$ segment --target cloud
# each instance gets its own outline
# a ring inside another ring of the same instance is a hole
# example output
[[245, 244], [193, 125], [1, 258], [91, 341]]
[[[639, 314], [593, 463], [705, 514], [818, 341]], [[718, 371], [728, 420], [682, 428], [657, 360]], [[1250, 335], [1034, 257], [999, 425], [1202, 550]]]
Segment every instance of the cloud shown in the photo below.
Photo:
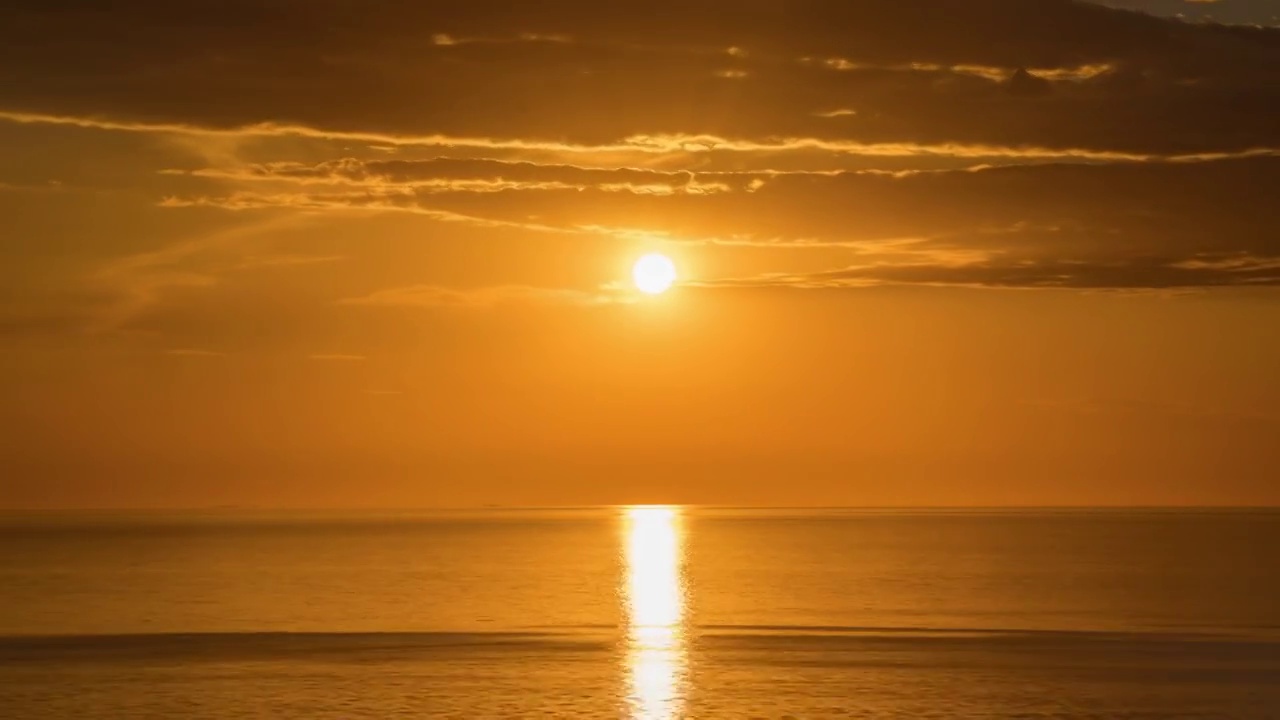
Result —
[[303, 264], [298, 256], [266, 256], [247, 250], [256, 242], [273, 232], [299, 225], [303, 221], [296, 217], [271, 217], [224, 229], [197, 233], [181, 241], [153, 250], [118, 257], [98, 267], [88, 282], [102, 298], [87, 318], [88, 327], [97, 332], [116, 331], [176, 290], [214, 288], [227, 273], [254, 268]]
[[1280, 9], [1270, 0], [1232, 0], [1225, 2], [1221, 0], [1094, 0], [1102, 4], [1145, 12], [1165, 14], [1196, 22], [1233, 23], [1247, 25], [1280, 25]]
[[313, 186], [355, 186], [386, 193], [413, 191], [423, 193], [463, 192], [474, 193], [497, 193], [513, 191], [594, 190], [654, 195], [705, 194], [732, 191], [731, 180], [741, 187], [752, 181], [741, 173], [699, 173], [628, 168], [602, 169], [569, 165], [477, 159], [438, 158], [426, 160], [365, 161], [355, 157], [317, 163], [275, 162], [228, 168], [207, 168], [192, 170], [164, 170], [162, 174], [187, 176], [235, 183]]
[[44, 183], [12, 183], [0, 181], [0, 192], [57, 192], [65, 189], [62, 184], [56, 181], [51, 181]]
[[645, 156], [681, 156], [687, 158], [716, 152], [773, 156], [782, 154], [815, 152], [877, 158], [932, 158], [1111, 161], [1195, 160], [1205, 158], [1280, 154], [1280, 136], [1264, 138], [1270, 145], [1242, 145], [1234, 142], [1220, 150], [1180, 147], [1163, 152], [1092, 148], [1086, 147], [946, 141], [863, 141], [817, 136], [773, 136], [760, 139], [738, 138], [705, 133], [668, 133], [636, 134], [597, 144], [575, 143], [513, 137], [478, 137], [435, 135], [402, 135], [340, 130], [268, 122], [225, 128], [190, 125], [121, 121], [89, 117], [45, 115], [0, 111], [0, 121], [28, 124], [60, 125], [102, 130], [235, 139], [300, 138], [330, 141], [353, 141], [405, 147], [541, 152], [565, 156], [620, 155], [641, 161]]
[[342, 255], [308, 255], [296, 254], [274, 254], [254, 255], [246, 256], [235, 268], [241, 270], [280, 268], [332, 263], [347, 259]]
[[[352, 15], [333, 2], [229, 0], [216, 23], [188, 5], [146, 0], [117, 7], [88, 2], [67, 8], [23, 0], [0, 7], [7, 79], [0, 131], [157, 148], [147, 187], [128, 191], [181, 220], [236, 212], [233, 229], [188, 230], [155, 249], [131, 249], [89, 271], [95, 329], [117, 330], [178, 295], [235, 291], [228, 279], [342, 261], [364, 273], [364, 245], [273, 247], [270, 237], [294, 225], [341, 217], [392, 215], [453, 227], [461, 234], [534, 242], [695, 243], [712, 253], [767, 254], [777, 266], [768, 277], [697, 278], [705, 287], [779, 285], [805, 289], [907, 283], [992, 287], [1151, 288], [1271, 285], [1280, 219], [1268, 192], [1280, 179], [1280, 30], [1184, 22], [1065, 0], [826, 0], [796, 4], [745, 0], [728, 13], [716, 2], [483, 2], [403, 3]], [[510, 303], [592, 305], [626, 298], [607, 290], [559, 289], [546, 277], [467, 278], [471, 290], [397, 273], [344, 305], [475, 307]], [[128, 53], [107, 39], [128, 35]], [[36, 42], [56, 29], [58, 43]]]
[[312, 354], [308, 356], [309, 360], [324, 362], [358, 362], [367, 360], [367, 356], [351, 354], [339, 354], [330, 353], [326, 354]]
[[393, 188], [348, 192], [308, 193], [259, 193], [243, 191], [224, 196], [167, 197], [158, 204], [165, 208], [215, 208], [234, 211], [244, 211], [270, 209], [290, 210], [302, 213], [349, 212], [401, 212], [419, 215], [441, 222], [466, 224], [490, 228], [509, 228], [541, 232], [573, 232], [574, 230], [539, 223], [480, 216], [422, 206], [416, 203], [412, 191]]
[[225, 357], [226, 353], [195, 348], [178, 348], [164, 351], [166, 355], [182, 357]]
[[819, 290], [846, 289], [898, 284], [1016, 289], [1149, 290], [1182, 290], [1215, 287], [1280, 287], [1280, 258], [1272, 258], [1248, 266], [1228, 268], [1189, 265], [1172, 259], [1152, 258], [1104, 264], [1045, 260], [1010, 263], [984, 261], [955, 265], [920, 264], [916, 265], [870, 265], [802, 275], [779, 275], [706, 282], [700, 287], [763, 288], [789, 288]]
[[[1192, 24], [1064, 0], [822, 0], [799, 5], [747, 0], [727, 14], [718, 3], [626, 0], [610, 3], [448, 2], [428, 8], [406, 2], [352, 15], [331, 2], [228, 3], [214, 25], [197, 8], [145, 0], [103, 12], [91, 2], [67, 10], [34, 0], [19, 0], [0, 9], [0, 31], [10, 75], [1, 117], [16, 122], [241, 140], [293, 138], [394, 147], [466, 148], [521, 152], [686, 154], [710, 144], [754, 153], [811, 147], [838, 153], [1048, 157], [1171, 156], [1280, 147], [1273, 117], [1280, 104], [1280, 30]], [[131, 40], [128, 53], [103, 39], [127, 34]], [[1029, 81], [1052, 92], [1007, 93]], [[820, 117], [834, 108], [857, 109], [856, 116]], [[678, 33], [663, 18], [682, 17]], [[56, 31], [58, 44], [39, 40]]]
[[549, 288], [513, 285], [460, 289], [427, 285], [417, 285], [380, 290], [364, 296], [344, 299], [339, 304], [353, 306], [445, 308], [484, 308], [510, 304], [541, 305], [572, 305], [591, 306], [635, 302], [635, 294], [615, 287], [604, 287], [593, 291], [563, 288]]
[[[1177, 287], [1270, 284], [1268, 263], [1280, 255], [1280, 213], [1270, 199], [1270, 189], [1280, 182], [1280, 159], [1261, 156], [1241, 159], [1091, 164], [1044, 164], [901, 174], [859, 172], [769, 175], [765, 183], [754, 185], [761, 175], [724, 176], [729, 192], [653, 196], [611, 193], [597, 186], [575, 190], [450, 195], [416, 189], [411, 184], [432, 173], [491, 172], [484, 163], [395, 162], [395, 172], [374, 175], [388, 185], [373, 193], [368, 189], [270, 194], [241, 191], [228, 196], [169, 201], [170, 207], [192, 204], [238, 209], [271, 208], [311, 211], [395, 211], [481, 227], [615, 238], [630, 241], [655, 240], [798, 250], [843, 248], [856, 257], [858, 270], [827, 279], [836, 282], [905, 282], [1028, 287]], [[608, 173], [572, 168], [517, 165], [515, 171], [546, 179], [558, 173], [604, 175]], [[343, 163], [348, 172], [362, 178], [370, 165], [386, 172], [383, 164]], [[817, 288], [820, 278], [806, 277], [792, 285]], [[430, 304], [450, 304], [449, 295], [427, 295]]]

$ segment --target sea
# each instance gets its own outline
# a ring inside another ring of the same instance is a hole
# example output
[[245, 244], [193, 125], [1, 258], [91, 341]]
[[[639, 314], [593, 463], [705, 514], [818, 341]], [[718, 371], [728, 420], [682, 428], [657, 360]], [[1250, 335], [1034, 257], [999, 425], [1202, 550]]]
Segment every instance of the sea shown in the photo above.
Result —
[[0, 514], [0, 719], [174, 718], [220, 720], [255, 718], [624, 718], [792, 718], [1280, 718], [1280, 512], [1269, 510], [842, 510], [635, 507], [335, 513], [229, 510], [175, 513], [79, 512]]

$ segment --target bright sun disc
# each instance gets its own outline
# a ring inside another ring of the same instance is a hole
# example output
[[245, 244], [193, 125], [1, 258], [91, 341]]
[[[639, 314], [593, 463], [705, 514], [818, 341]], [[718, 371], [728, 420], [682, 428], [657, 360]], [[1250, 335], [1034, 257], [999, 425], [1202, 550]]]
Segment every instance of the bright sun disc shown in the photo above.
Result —
[[633, 267], [632, 274], [634, 283], [637, 289], [646, 294], [655, 295], [663, 293], [673, 285], [677, 277], [676, 269], [674, 263], [664, 255], [654, 253], [645, 255], [638, 259]]

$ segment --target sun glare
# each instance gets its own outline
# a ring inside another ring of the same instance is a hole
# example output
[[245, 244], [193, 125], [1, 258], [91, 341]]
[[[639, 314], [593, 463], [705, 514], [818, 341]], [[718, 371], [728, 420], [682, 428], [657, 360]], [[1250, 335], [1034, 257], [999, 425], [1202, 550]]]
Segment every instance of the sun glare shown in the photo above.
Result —
[[632, 273], [633, 280], [637, 289], [645, 294], [654, 295], [660, 294], [666, 291], [673, 285], [677, 278], [677, 273], [674, 263], [666, 256], [654, 252], [640, 257], [633, 266]]
[[629, 507], [625, 514], [625, 562], [627, 569], [626, 592], [629, 627], [628, 658], [632, 720], [671, 720], [682, 717], [686, 669], [685, 630], [685, 586], [682, 568], [683, 543], [681, 515], [678, 508], [658, 506]]

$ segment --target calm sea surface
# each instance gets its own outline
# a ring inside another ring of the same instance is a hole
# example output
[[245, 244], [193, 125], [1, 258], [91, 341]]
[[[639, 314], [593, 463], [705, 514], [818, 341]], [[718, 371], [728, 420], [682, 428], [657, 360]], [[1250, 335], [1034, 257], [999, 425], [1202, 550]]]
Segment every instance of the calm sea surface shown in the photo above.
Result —
[[1015, 512], [755, 511], [636, 508], [369, 515], [213, 513], [176, 515], [70, 514], [0, 516], [0, 718], [687, 718], [1280, 718], [1280, 513], [1257, 511], [1021, 511]]

